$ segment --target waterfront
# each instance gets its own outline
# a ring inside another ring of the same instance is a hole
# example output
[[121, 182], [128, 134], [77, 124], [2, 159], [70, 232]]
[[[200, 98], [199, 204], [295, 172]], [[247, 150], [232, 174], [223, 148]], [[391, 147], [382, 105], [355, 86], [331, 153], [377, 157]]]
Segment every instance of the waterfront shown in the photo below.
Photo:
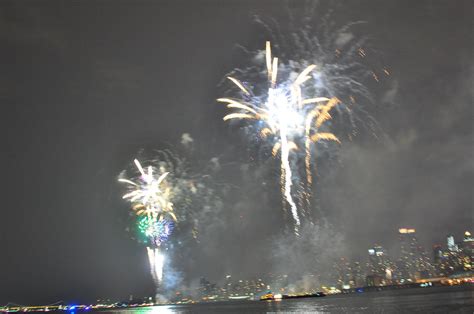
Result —
[[284, 312], [329, 313], [411, 313], [415, 312], [424, 313], [474, 313], [474, 291], [472, 286], [463, 287], [445, 287], [417, 288], [402, 290], [374, 292], [343, 295], [335, 295], [322, 298], [300, 299], [276, 301], [249, 301], [208, 303], [181, 305], [167, 305], [135, 309], [113, 310], [104, 310], [99, 313], [120, 313], [124, 314], [139, 313], [253, 313]]

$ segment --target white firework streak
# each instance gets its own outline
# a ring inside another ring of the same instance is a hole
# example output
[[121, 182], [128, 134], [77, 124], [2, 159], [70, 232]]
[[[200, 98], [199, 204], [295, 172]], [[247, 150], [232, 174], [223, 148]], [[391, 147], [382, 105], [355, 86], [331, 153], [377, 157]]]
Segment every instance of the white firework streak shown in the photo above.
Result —
[[284, 171], [285, 181], [284, 194], [286, 199], [290, 205], [293, 218], [295, 222], [295, 233], [298, 233], [298, 229], [300, 224], [300, 221], [298, 215], [298, 211], [295, 203], [292, 197], [291, 193], [292, 179], [292, 175], [291, 168], [289, 162], [289, 148], [287, 136], [285, 127], [280, 129], [281, 154], [281, 161]]
[[156, 287], [158, 287], [162, 281], [163, 273], [164, 260], [164, 256], [160, 253], [159, 248], [153, 248], [147, 247], [148, 261], [149, 259], [150, 268], [150, 272]]

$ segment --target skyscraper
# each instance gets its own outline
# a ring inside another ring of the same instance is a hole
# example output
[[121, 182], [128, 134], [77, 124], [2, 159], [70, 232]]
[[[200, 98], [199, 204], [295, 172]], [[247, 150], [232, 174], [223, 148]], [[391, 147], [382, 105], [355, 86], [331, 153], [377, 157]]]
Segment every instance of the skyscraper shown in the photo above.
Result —
[[379, 277], [384, 277], [385, 273], [385, 253], [382, 247], [380, 246], [375, 246], [375, 247], [368, 250], [369, 256], [369, 270], [371, 274], [381, 276]]
[[365, 285], [366, 284], [362, 269], [360, 262], [356, 261], [354, 261], [352, 267], [352, 280], [353, 282], [355, 287], [361, 287]]
[[435, 265], [436, 265], [440, 264], [443, 256], [443, 253], [441, 245], [437, 244], [433, 245], [433, 260]]
[[464, 262], [463, 263], [463, 267], [465, 271], [470, 271], [474, 269], [474, 239], [469, 231], [465, 231], [464, 236], [461, 248]]
[[381, 246], [377, 245], [368, 250], [369, 256], [369, 261], [368, 268], [369, 274], [367, 279], [367, 283], [369, 286], [372, 285], [378, 286], [379, 285], [387, 285], [392, 283], [392, 270], [393, 268], [386, 252]]
[[434, 267], [435, 265], [437, 275], [444, 276], [445, 274], [445, 258], [443, 250], [442, 251], [442, 246], [436, 243], [433, 247], [433, 255]]
[[439, 269], [442, 269], [445, 275], [449, 276], [450, 275], [458, 274], [471, 269], [471, 262], [470, 253], [468, 252], [469, 242], [469, 237], [470, 233], [466, 232], [469, 233], [463, 237], [465, 241], [455, 243], [455, 239], [453, 235], [447, 235], [446, 242], [447, 246], [447, 250], [443, 252], [444, 262]]
[[453, 235], [448, 235], [447, 238], [447, 244], [448, 250], [452, 252], [456, 252], [458, 251], [458, 247], [455, 242], [454, 237]]
[[338, 284], [337, 284], [340, 289], [347, 289], [351, 287], [354, 287], [354, 283], [352, 281], [352, 271], [350, 261], [343, 257], [341, 257], [335, 265], [336, 270], [337, 274], [337, 280]]
[[398, 265], [399, 269], [398, 274], [398, 281], [402, 283], [408, 281], [414, 282], [419, 279], [432, 277], [433, 273], [433, 268], [425, 251], [419, 243], [416, 237], [416, 230], [411, 228], [399, 228], [400, 249], [401, 255]]

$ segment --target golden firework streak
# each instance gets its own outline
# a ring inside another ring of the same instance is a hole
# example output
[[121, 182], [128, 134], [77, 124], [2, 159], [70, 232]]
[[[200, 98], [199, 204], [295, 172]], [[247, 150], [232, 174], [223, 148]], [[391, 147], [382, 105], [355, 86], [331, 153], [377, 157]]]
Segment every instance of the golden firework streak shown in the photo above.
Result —
[[[316, 142], [320, 140], [332, 140], [340, 143], [339, 139], [335, 135], [331, 133], [320, 133], [319, 128], [323, 123], [331, 118], [329, 111], [340, 102], [336, 97], [329, 99], [325, 105], [318, 105], [307, 115], [305, 129], [305, 162], [307, 181], [309, 188], [312, 184], [311, 159], [311, 150], [310, 146], [312, 142]], [[311, 131], [313, 128], [312, 123], [315, 118], [316, 120], [316, 131], [314, 135], [311, 135]], [[322, 98], [312, 98], [313, 102], [319, 102], [326, 100]]]

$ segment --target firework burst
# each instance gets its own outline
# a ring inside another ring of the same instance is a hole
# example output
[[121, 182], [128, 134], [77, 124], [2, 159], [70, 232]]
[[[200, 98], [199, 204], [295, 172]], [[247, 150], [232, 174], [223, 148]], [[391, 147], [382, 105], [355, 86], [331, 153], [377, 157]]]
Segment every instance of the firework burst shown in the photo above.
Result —
[[173, 204], [169, 201], [170, 195], [170, 187], [166, 185], [165, 178], [168, 176], [169, 172], [164, 172], [158, 175], [155, 175], [153, 167], [149, 165], [146, 172], [139, 161], [135, 158], [134, 162], [141, 175], [134, 181], [128, 179], [120, 178], [118, 182], [126, 183], [130, 191], [123, 196], [123, 199], [129, 200], [133, 205], [132, 207], [137, 215], [146, 215], [150, 220], [155, 221], [162, 217], [164, 214], [168, 214], [176, 221], [176, 217], [173, 212]]
[[[306, 88], [311, 91], [313, 95], [336, 95], [342, 102], [334, 109], [339, 117], [336, 122], [339, 136], [351, 141], [357, 136], [365, 134], [378, 139], [383, 133], [375, 117], [371, 115], [377, 108], [373, 106], [380, 86], [390, 81], [391, 72], [388, 66], [381, 61], [383, 57], [374, 47], [371, 36], [367, 35], [368, 22], [362, 21], [338, 22], [337, 10], [347, 10], [340, 5], [327, 2], [307, 1], [299, 8], [286, 8], [287, 17], [280, 20], [255, 16], [254, 21], [260, 32], [272, 41], [282, 57], [287, 61], [284, 65], [280, 65], [279, 72], [294, 75], [306, 67], [312, 64], [316, 66], [316, 70], [312, 74], [312, 81], [307, 83]], [[238, 73], [247, 77], [252, 75], [254, 80], [263, 76], [255, 77], [256, 66], [252, 64], [245, 68], [233, 70], [230, 75]], [[252, 54], [253, 60], [262, 60], [262, 52], [250, 52], [241, 47], [246, 54]]]
[[138, 230], [145, 236], [148, 247], [147, 248], [151, 275], [157, 286], [161, 283], [163, 274], [164, 256], [160, 251], [160, 246], [167, 241], [173, 229], [173, 221], [176, 221], [176, 217], [173, 211], [173, 205], [170, 200], [170, 194], [171, 188], [165, 180], [170, 172], [156, 172], [152, 166], [148, 166], [147, 171], [145, 171], [140, 162], [135, 158], [134, 163], [140, 174], [135, 180], [120, 178], [119, 182], [127, 184], [129, 191], [122, 198], [131, 202], [133, 211], [138, 217]]
[[[140, 152], [140, 162], [135, 160], [132, 168], [122, 171], [117, 180], [127, 188], [122, 198], [131, 203], [132, 235], [137, 241], [146, 245], [151, 275], [158, 291], [169, 284], [171, 279], [166, 276], [175, 267], [185, 267], [190, 259], [190, 250], [215, 235], [209, 225], [215, 225], [220, 218], [219, 213], [223, 206], [219, 193], [225, 184], [215, 184], [212, 174], [216, 172], [216, 160], [212, 159], [209, 163], [200, 164], [198, 169], [194, 171], [186, 159], [170, 149], [154, 150], [150, 153]], [[166, 263], [167, 272], [163, 272]]]
[[270, 42], [266, 42], [265, 57], [267, 72], [267, 83], [268, 87], [263, 95], [257, 95], [236, 78], [228, 76], [228, 79], [240, 90], [241, 98], [220, 98], [216, 101], [227, 104], [227, 108], [234, 110], [223, 118], [224, 121], [237, 119], [244, 120], [255, 120], [260, 127], [258, 131], [262, 138], [276, 138], [272, 151], [274, 157], [280, 152], [281, 168], [281, 192], [290, 208], [294, 223], [295, 232], [297, 234], [301, 223], [299, 211], [292, 195], [292, 188], [293, 180], [290, 159], [290, 151], [304, 149], [305, 153], [306, 176], [308, 185], [312, 184], [311, 167], [311, 144], [322, 140], [340, 142], [334, 134], [322, 131], [322, 127], [325, 122], [331, 119], [330, 111], [340, 102], [337, 98], [319, 97], [315, 95], [311, 98], [306, 97], [305, 83], [312, 78], [312, 73], [316, 71], [316, 65], [310, 64], [291, 81], [284, 80], [280, 82], [278, 78], [278, 71], [279, 67], [278, 58], [272, 56]]
[[150, 221], [147, 216], [143, 216], [138, 218], [137, 226], [140, 233], [145, 236], [146, 240], [158, 247], [162, 244], [166, 242], [171, 234], [174, 228], [174, 224], [173, 220], [162, 218], [156, 221]]

